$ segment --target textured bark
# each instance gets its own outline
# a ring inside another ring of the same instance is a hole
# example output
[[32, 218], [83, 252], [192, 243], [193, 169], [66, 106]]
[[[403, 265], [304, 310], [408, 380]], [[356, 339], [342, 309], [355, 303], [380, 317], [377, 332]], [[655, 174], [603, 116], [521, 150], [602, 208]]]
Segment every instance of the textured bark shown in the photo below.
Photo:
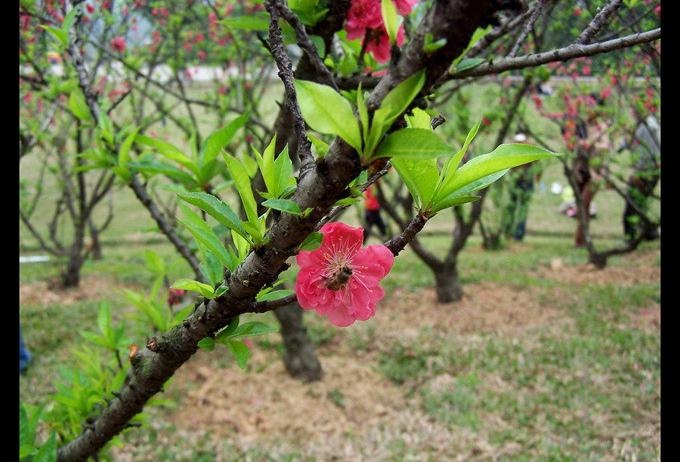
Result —
[[307, 331], [303, 321], [303, 311], [296, 302], [276, 309], [274, 313], [281, 326], [281, 333], [284, 343], [284, 348], [283, 359], [286, 369], [291, 376], [306, 382], [318, 381], [323, 377], [323, 371], [321, 365], [315, 353], [314, 348], [307, 334]]

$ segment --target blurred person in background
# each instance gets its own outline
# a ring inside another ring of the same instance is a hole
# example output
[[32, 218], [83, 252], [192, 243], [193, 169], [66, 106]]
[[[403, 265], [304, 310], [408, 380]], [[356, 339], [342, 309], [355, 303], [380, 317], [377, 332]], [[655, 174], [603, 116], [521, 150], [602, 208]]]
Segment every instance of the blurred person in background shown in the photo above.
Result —
[[[652, 195], [659, 180], [660, 172], [660, 126], [656, 118], [651, 115], [640, 121], [636, 129], [634, 137], [629, 147], [633, 157], [633, 172], [628, 180], [626, 204], [623, 215], [623, 224], [625, 236], [628, 241], [634, 241], [638, 234], [641, 218], [637, 210], [645, 214], [648, 204], [648, 199]], [[658, 229], [646, 227], [643, 231], [647, 240], [659, 238]]]
[[387, 237], [387, 228], [380, 214], [381, 207], [379, 202], [374, 193], [375, 184], [371, 184], [364, 192], [365, 223], [364, 230], [364, 244], [370, 235], [373, 226], [377, 226], [380, 232], [380, 234], [385, 240]]

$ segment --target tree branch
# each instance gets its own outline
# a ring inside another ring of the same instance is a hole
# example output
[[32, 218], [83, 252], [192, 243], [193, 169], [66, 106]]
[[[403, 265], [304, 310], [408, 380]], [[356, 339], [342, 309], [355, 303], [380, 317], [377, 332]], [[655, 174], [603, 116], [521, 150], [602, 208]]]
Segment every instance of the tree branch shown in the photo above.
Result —
[[610, 16], [621, 6], [622, 0], [610, 0], [610, 2], [600, 10], [581, 33], [575, 42], [577, 44], [587, 44], [607, 22]]
[[269, 33], [270, 51], [276, 62], [279, 72], [278, 74], [284, 85], [286, 97], [286, 105], [289, 112], [294, 117], [294, 129], [297, 140], [297, 155], [301, 162], [300, 177], [302, 178], [314, 165], [314, 157], [311, 152], [311, 143], [306, 135], [305, 123], [300, 111], [297, 101], [292, 68], [292, 64], [285, 50], [281, 30], [278, 24], [278, 11], [274, 0], [267, 0], [265, 3], [267, 11], [270, 13], [271, 17], [269, 28]]
[[501, 73], [507, 71], [539, 66], [547, 63], [594, 55], [632, 46], [657, 40], [661, 37], [661, 32], [659, 28], [643, 33], [633, 34], [620, 38], [588, 45], [573, 44], [567, 47], [541, 53], [512, 58], [506, 58], [491, 62], [482, 64], [472, 69], [453, 73], [447, 78], [455, 79]]

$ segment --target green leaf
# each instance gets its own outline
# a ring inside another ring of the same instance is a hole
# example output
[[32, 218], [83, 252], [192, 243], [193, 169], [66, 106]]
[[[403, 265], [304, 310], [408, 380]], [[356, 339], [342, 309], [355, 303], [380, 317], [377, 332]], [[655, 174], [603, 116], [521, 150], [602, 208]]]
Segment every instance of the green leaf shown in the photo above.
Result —
[[205, 337], [198, 342], [197, 345], [200, 348], [207, 351], [213, 351], [215, 347], [216, 342], [215, 341], [212, 337]]
[[419, 128], [406, 128], [397, 131], [385, 137], [378, 147], [373, 158], [385, 157], [415, 159], [429, 159], [449, 155], [453, 149], [431, 130]]
[[128, 289], [123, 289], [124, 295], [130, 303], [131, 303], [141, 311], [153, 325], [156, 328], [160, 331], [165, 331], [167, 323], [165, 313], [161, 311], [162, 307], [146, 300], [142, 295]]
[[[278, 328], [262, 322], [256, 321], [251, 322], [243, 323], [236, 328], [231, 335], [232, 338], [246, 337], [250, 337], [254, 336], [261, 335], [278, 332]], [[273, 291], [275, 292], [293, 292], [291, 291]], [[286, 293], [286, 296], [290, 294]]]
[[392, 45], [396, 44], [398, 30], [403, 20], [403, 18], [397, 14], [396, 8], [392, 0], [381, 0], [381, 12], [383, 20], [390, 42]]
[[92, 116], [87, 105], [85, 98], [81, 90], [78, 88], [71, 92], [68, 103], [70, 111], [79, 119], [86, 122], [92, 120]]
[[474, 68], [485, 62], [485, 58], [465, 58], [460, 61], [455, 67], [454, 72], [461, 72], [469, 70]]
[[250, 357], [251, 353], [249, 349], [242, 341], [234, 340], [229, 340], [227, 344], [226, 344], [234, 356], [238, 365], [241, 369], [245, 370], [248, 361]]
[[249, 237], [243, 228], [241, 221], [233, 210], [226, 204], [214, 196], [210, 194], [202, 192], [185, 192], [187, 193], [178, 192], [177, 195], [185, 201], [200, 208], [218, 221], [218, 222], [249, 240]]
[[293, 172], [293, 165], [290, 158], [287, 145], [286, 145], [280, 154], [276, 158], [274, 162], [275, 182], [275, 196], [278, 198], [282, 198], [290, 194], [295, 190], [296, 182]]
[[308, 37], [310, 38], [310, 40], [313, 44], [317, 50], [317, 54], [322, 58], [324, 57], [326, 53], [325, 48], [325, 43], [323, 38], [317, 35], [312, 35]]
[[408, 128], [419, 128], [428, 130], [432, 131], [431, 120], [431, 116], [425, 111], [419, 108], [414, 108], [411, 115], [406, 115], [405, 117], [407, 124]]
[[455, 69], [458, 64], [464, 59], [465, 55], [469, 49], [485, 36], [487, 33], [491, 31], [493, 27], [490, 25], [484, 28], [478, 27], [472, 35], [470, 40], [467, 46], [463, 52], [453, 61], [450, 70]]
[[191, 171], [198, 176], [199, 172], [197, 165], [177, 147], [166, 141], [149, 137], [145, 135], [137, 135], [135, 141], [140, 144], [152, 147], [160, 154], [165, 157], [176, 162]]
[[144, 255], [146, 262], [147, 267], [150, 271], [156, 275], [164, 275], [166, 271], [165, 264], [160, 256], [155, 252], [151, 250], [145, 250]]
[[40, 25], [40, 27], [47, 31], [51, 35], [56, 39], [61, 48], [66, 48], [68, 45], [68, 34], [61, 29], [56, 27], [44, 25]]
[[318, 84], [314, 82], [302, 80], [296, 80], [295, 85], [301, 112], [308, 125], [314, 130], [320, 133], [336, 135], [341, 138], [361, 154], [361, 136], [358, 123], [355, 117], [349, 102], [329, 86]]
[[99, 116], [99, 121], [98, 125], [101, 132], [101, 136], [112, 145], [114, 141], [113, 126], [111, 119], [108, 116], [105, 111], [100, 111]]
[[357, 107], [360, 118], [361, 125], [362, 131], [362, 138], [364, 141], [368, 139], [369, 131], [369, 117], [367, 109], [365, 102], [362, 87], [360, 82], [357, 91]]
[[360, 199], [356, 197], [347, 197], [339, 200], [335, 202], [334, 206], [347, 206], [355, 204], [361, 201], [360, 200]]
[[555, 157], [558, 155], [539, 147], [525, 144], [502, 144], [493, 151], [487, 154], [475, 157], [459, 168], [454, 175], [442, 184], [440, 193], [444, 196], [490, 174], [540, 159]]
[[200, 180], [205, 183], [210, 180], [214, 173], [215, 169], [215, 162], [219, 154], [225, 146], [227, 146], [237, 131], [244, 126], [249, 119], [249, 114], [245, 113], [235, 119], [221, 129], [213, 133], [204, 140], [201, 147], [198, 162], [200, 173]]
[[235, 316], [230, 322], [227, 327], [222, 330], [215, 336], [215, 340], [219, 342], [224, 343], [230, 337], [231, 337], [234, 332], [237, 328], [239, 324], [239, 316]]
[[129, 135], [128, 135], [120, 146], [118, 160], [118, 166], [127, 174], [120, 175], [128, 182], [130, 178], [129, 171], [127, 170], [127, 166], [130, 157], [129, 153], [139, 131], [139, 127], [135, 127]]
[[230, 155], [226, 154], [224, 156], [230, 174], [235, 183], [236, 188], [243, 204], [249, 222], [254, 225], [258, 223], [257, 205], [251, 188], [250, 178], [247, 173], [245, 168], [241, 161]]
[[210, 299], [214, 298], [214, 289], [210, 285], [193, 280], [183, 278], [178, 280], [170, 287], [174, 288], [192, 291], [200, 293], [204, 297]]
[[432, 211], [437, 212], [451, 206], [473, 201], [480, 198], [472, 193], [487, 187], [499, 179], [507, 173], [509, 169], [507, 169], [491, 174], [474, 181], [463, 187], [444, 196], [437, 194], [435, 199], [433, 200]]
[[273, 209], [298, 216], [302, 215], [302, 212], [298, 204], [292, 200], [286, 199], [269, 199], [262, 202], [263, 206]]
[[201, 271], [206, 278], [213, 286], [217, 284], [223, 280], [223, 267], [218, 258], [210, 253], [203, 253], [203, 260], [200, 265]]
[[402, 82], [389, 92], [383, 100], [379, 108], [375, 111], [369, 136], [365, 149], [369, 155], [385, 133], [396, 119], [403, 113], [420, 91], [425, 81], [425, 71], [421, 70]]
[[474, 195], [459, 195], [455, 193], [443, 199], [431, 207], [431, 212], [437, 212], [453, 206], [459, 205], [477, 200], [481, 197], [480, 196]]
[[32, 462], [57, 462], [57, 448], [56, 433], [51, 432], [49, 437], [47, 441], [39, 450], [37, 454], [33, 457]]
[[188, 208], [180, 204], [183, 213], [183, 217], [178, 219], [180, 223], [184, 224], [194, 237], [198, 243], [208, 251], [218, 258], [221, 264], [233, 271], [238, 264], [236, 257], [227, 250], [211, 228], [197, 215]]
[[232, 230], [231, 232], [232, 236], [232, 240], [237, 250], [239, 261], [242, 262], [246, 258], [250, 251], [251, 245], [246, 239]]
[[261, 295], [259, 293], [255, 300], [260, 302], [265, 301], [273, 301], [281, 299], [294, 294], [295, 292], [291, 290], [285, 289], [287, 290], [276, 290], [265, 293]]
[[268, 31], [269, 25], [269, 15], [265, 13], [255, 13], [257, 14], [231, 17], [218, 21], [222, 24], [230, 28], [235, 29], [249, 31], [259, 31], [264, 32]]
[[439, 172], [436, 159], [416, 160], [401, 158], [394, 158], [391, 162], [402, 179], [413, 197], [418, 208], [425, 211], [429, 205], [434, 195], [439, 176]]
[[445, 163], [440, 181], [440, 183], [447, 181], [456, 171], [462, 159], [466, 153], [471, 143], [475, 137], [481, 125], [481, 121], [472, 127], [468, 134], [464, 143], [460, 150]]
[[201, 164], [204, 165], [217, 158], [221, 151], [231, 140], [237, 131], [244, 126], [249, 119], [249, 113], [244, 113], [233, 120], [222, 128], [214, 132], [203, 141], [199, 155]]
[[318, 157], [322, 158], [328, 153], [329, 149], [329, 145], [319, 138], [315, 136], [308, 132], [307, 131], [307, 136], [311, 143], [313, 144], [317, 151]]
[[318, 249], [321, 245], [323, 238], [323, 234], [317, 231], [315, 231], [308, 235], [300, 245], [298, 250], [312, 251]]
[[455, 191], [455, 195], [469, 195], [475, 192], [485, 188], [489, 186], [504, 176], [510, 169], [506, 169], [491, 174], [478, 179]]
[[69, 12], [65, 17], [62, 23], [61, 28], [66, 34], [68, 36], [69, 29], [70, 29], [75, 21], [78, 10], [77, 8], [72, 8]]
[[447, 39], [443, 38], [436, 41], [434, 41], [432, 33], [427, 33], [424, 40], [423, 51], [428, 55], [433, 53], [437, 50], [443, 47], [447, 43]]
[[112, 323], [110, 308], [109, 304], [105, 302], [102, 302], [99, 307], [98, 316], [97, 320], [99, 329], [105, 338], [110, 339], [112, 338], [111, 321]]
[[137, 162], [129, 162], [128, 166], [138, 171], [149, 174], [161, 174], [175, 181], [180, 183], [189, 188], [193, 188], [197, 186], [197, 184], [194, 178], [183, 170], [177, 168], [170, 164], [152, 159], [145, 159]]

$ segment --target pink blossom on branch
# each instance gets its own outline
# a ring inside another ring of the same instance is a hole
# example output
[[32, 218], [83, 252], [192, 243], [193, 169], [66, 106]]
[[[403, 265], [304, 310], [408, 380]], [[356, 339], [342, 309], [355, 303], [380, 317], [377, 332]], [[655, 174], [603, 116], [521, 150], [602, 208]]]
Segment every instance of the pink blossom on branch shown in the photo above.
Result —
[[[366, 51], [372, 54], [376, 61], [383, 63], [387, 62], [390, 57], [391, 48], [388, 35], [383, 20], [381, 10], [381, 0], [352, 0], [345, 25], [348, 40], [359, 39], [365, 40], [366, 46]], [[395, 4], [400, 14], [405, 15], [410, 13], [417, 0], [396, 0]], [[404, 43], [405, 38], [403, 25], [401, 25], [397, 33], [397, 45], [400, 46]]]
[[393, 253], [383, 245], [373, 245], [362, 248], [363, 236], [363, 229], [359, 227], [355, 228], [339, 222], [333, 222], [323, 226], [320, 231], [323, 235], [322, 245], [315, 251], [299, 251], [296, 259], [300, 268], [295, 285], [295, 290], [299, 304], [303, 309], [316, 311], [320, 314], [327, 316], [334, 325], [342, 327], [349, 326], [357, 320], [367, 320], [374, 315], [377, 302], [384, 297], [384, 292], [379, 282], [390, 272], [394, 259]]

